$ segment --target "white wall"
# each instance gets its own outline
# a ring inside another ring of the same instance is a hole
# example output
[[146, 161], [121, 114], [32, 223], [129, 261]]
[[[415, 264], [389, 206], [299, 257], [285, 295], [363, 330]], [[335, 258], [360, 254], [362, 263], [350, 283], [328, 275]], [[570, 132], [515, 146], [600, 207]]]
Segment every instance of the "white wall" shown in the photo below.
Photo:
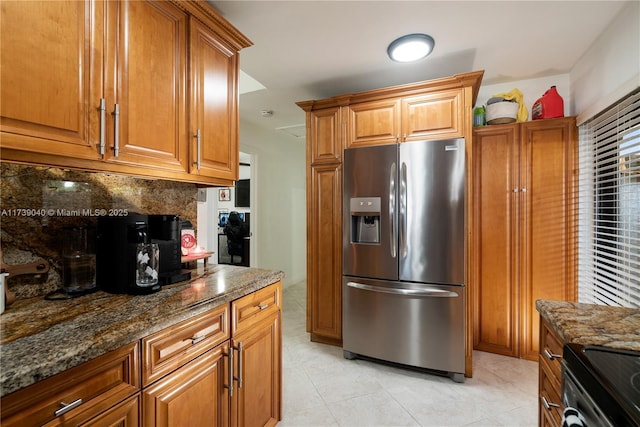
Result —
[[572, 99], [572, 109], [578, 117], [579, 123], [590, 118], [636, 88], [640, 86], [640, 1], [631, 1], [625, 6], [607, 29], [598, 38], [573, 68], [570, 74], [570, 84], [574, 95]]
[[257, 167], [255, 173], [256, 199], [255, 209], [253, 203], [251, 220], [252, 226], [257, 234], [255, 264], [253, 258], [250, 266], [284, 271], [285, 275], [283, 286], [288, 286], [306, 280], [306, 195], [305, 138], [298, 139], [275, 130], [269, 134], [241, 120], [240, 143], [240, 151], [251, 154], [256, 159]]

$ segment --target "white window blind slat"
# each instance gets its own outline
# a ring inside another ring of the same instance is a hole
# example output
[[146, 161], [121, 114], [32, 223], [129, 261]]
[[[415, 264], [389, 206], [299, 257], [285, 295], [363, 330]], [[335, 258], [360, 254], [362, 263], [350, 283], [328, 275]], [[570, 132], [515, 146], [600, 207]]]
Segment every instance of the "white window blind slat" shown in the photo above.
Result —
[[578, 261], [579, 301], [598, 304], [633, 307], [640, 307], [640, 90], [636, 90], [618, 103], [580, 126], [578, 188], [576, 193], [578, 198]]

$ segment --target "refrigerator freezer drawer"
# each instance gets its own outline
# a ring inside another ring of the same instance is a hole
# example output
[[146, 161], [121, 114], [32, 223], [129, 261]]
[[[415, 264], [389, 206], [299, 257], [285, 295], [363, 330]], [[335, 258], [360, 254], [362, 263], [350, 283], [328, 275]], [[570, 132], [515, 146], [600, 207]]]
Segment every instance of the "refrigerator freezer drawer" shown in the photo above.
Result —
[[416, 367], [448, 372], [456, 382], [464, 379], [465, 357], [465, 286], [455, 286], [403, 283], [355, 278], [344, 276], [343, 281], [343, 349], [349, 353]]

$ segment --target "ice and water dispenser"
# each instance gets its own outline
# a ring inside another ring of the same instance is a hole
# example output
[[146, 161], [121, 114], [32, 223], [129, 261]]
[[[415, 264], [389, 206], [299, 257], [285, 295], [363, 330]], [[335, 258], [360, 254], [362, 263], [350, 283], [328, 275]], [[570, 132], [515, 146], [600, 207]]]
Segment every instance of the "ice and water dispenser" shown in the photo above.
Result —
[[380, 197], [350, 198], [351, 226], [351, 243], [360, 244], [380, 244], [380, 227], [381, 201]]

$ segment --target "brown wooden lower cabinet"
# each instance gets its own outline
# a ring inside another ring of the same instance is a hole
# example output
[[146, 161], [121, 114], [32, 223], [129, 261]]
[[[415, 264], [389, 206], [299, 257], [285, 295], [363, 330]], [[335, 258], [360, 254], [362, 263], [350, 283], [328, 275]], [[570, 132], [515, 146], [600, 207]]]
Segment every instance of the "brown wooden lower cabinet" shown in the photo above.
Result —
[[100, 416], [111, 416], [132, 421], [137, 411], [133, 411], [130, 407], [122, 408], [118, 406], [123, 400], [139, 394], [140, 387], [139, 362], [139, 343], [135, 342], [85, 363], [10, 394], [2, 398], [0, 423], [3, 427], [14, 426], [67, 426], [90, 425], [107, 425], [98, 421]]
[[164, 372], [163, 366], [179, 368], [175, 369], [167, 368], [170, 372], [143, 388], [143, 423], [144, 427], [203, 426], [221, 426], [246, 427], [275, 425], [281, 419], [281, 329], [282, 283], [278, 282], [225, 305], [161, 331], [143, 340], [143, 360], [147, 363], [142, 375], [144, 383], [149, 378], [158, 378], [151, 373]]
[[234, 347], [238, 349], [238, 368], [235, 374], [242, 379], [234, 389], [231, 401], [232, 421], [232, 426], [275, 426], [281, 418], [281, 363], [280, 358], [281, 350], [280, 311], [263, 320], [249, 331], [238, 335], [233, 339]]
[[547, 323], [542, 319], [540, 319], [539, 372], [539, 426], [544, 427], [560, 427], [562, 424], [562, 415], [564, 408], [562, 403], [561, 372], [562, 370], [561, 365], [563, 344], [561, 340]]
[[2, 426], [154, 426], [167, 427], [182, 426], [195, 427], [204, 426], [237, 427], [274, 426], [281, 419], [282, 371], [282, 333], [281, 329], [282, 285], [279, 281], [246, 296], [198, 315], [102, 356], [3, 397], [1, 401], [0, 422]]
[[282, 293], [281, 283], [277, 283], [259, 290], [235, 301], [231, 305], [231, 343], [235, 351], [233, 370], [234, 381], [231, 399], [231, 426], [273, 426], [281, 419], [282, 369], [281, 361], [282, 347], [281, 319]]

